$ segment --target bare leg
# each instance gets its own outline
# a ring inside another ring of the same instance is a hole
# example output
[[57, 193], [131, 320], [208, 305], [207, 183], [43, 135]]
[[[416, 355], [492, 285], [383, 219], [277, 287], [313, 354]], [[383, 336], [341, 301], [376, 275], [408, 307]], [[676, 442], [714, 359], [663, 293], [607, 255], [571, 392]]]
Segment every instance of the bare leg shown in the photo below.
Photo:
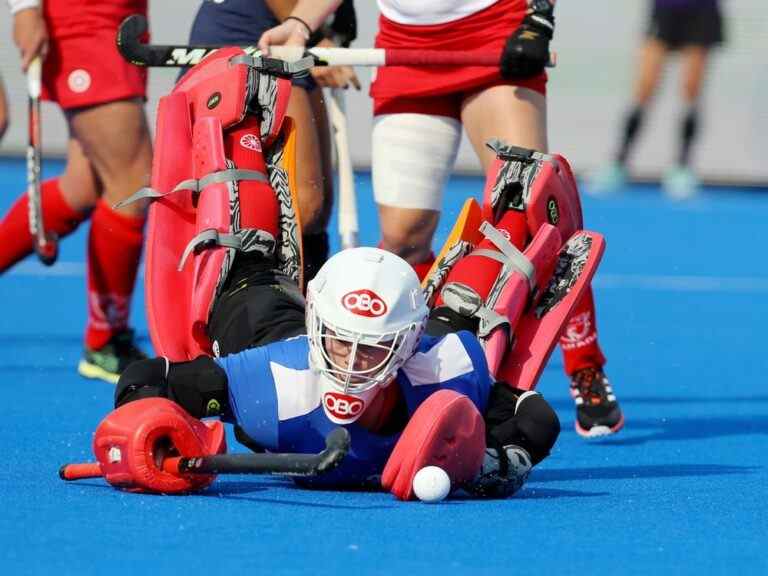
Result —
[[680, 134], [680, 148], [678, 158], [678, 166], [688, 166], [691, 148], [698, 131], [698, 103], [706, 72], [708, 60], [708, 49], [701, 46], [691, 46], [683, 49], [682, 56], [682, 97], [685, 107], [681, 121]]
[[546, 98], [541, 94], [529, 89], [506, 85], [501, 85], [489, 88], [474, 94], [465, 99], [462, 108], [462, 121], [475, 151], [480, 159], [484, 172], [488, 169], [495, 157], [494, 152], [484, 145], [489, 139], [498, 138], [509, 144], [533, 149], [544, 152], [548, 150], [547, 129]]
[[76, 139], [70, 138], [67, 147], [67, 160], [64, 172], [59, 178], [59, 185], [63, 196], [72, 209], [80, 212], [91, 210], [95, 205], [101, 193], [101, 185], [88, 159], [85, 155], [81, 146]]
[[666, 46], [661, 42], [655, 39], [647, 39], [640, 50], [638, 65], [637, 65], [639, 72], [635, 82], [634, 93], [634, 104], [638, 106], [646, 106], [649, 102], [655, 93], [661, 76], [668, 52]]
[[[71, 131], [94, 170], [103, 187], [103, 200], [111, 206], [128, 197], [140, 188], [149, 185], [152, 155], [151, 141], [142, 105], [138, 99], [114, 102], [74, 111], [68, 114]], [[121, 208], [119, 212], [127, 216], [141, 216], [146, 208], [142, 203], [138, 202]]]

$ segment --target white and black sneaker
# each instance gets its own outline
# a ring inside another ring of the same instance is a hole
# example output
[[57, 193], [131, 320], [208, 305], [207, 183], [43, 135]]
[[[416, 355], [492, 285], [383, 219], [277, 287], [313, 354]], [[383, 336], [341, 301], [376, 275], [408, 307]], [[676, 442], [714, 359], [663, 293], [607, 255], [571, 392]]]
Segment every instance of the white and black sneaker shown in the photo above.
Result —
[[575, 372], [571, 378], [570, 392], [576, 405], [576, 417], [575, 428], [578, 434], [583, 437], [590, 438], [605, 436], [618, 432], [624, 426], [624, 417], [607, 377], [600, 368], [590, 367]]

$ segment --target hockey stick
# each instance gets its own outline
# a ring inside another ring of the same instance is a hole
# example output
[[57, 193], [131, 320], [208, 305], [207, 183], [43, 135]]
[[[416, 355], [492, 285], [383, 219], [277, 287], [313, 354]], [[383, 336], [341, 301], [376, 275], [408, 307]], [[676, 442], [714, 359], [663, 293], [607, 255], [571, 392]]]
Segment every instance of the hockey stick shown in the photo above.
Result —
[[331, 92], [331, 97], [328, 101], [329, 114], [334, 133], [338, 176], [339, 180], [338, 227], [342, 249], [358, 247], [358, 224], [354, 176], [350, 153], [345, 108], [345, 93], [343, 89], [333, 88]]
[[[174, 475], [187, 474], [263, 474], [297, 476], [313, 476], [332, 469], [338, 465], [348, 453], [350, 446], [349, 432], [344, 428], [339, 427], [331, 431], [325, 438], [325, 449], [316, 454], [278, 453], [232, 454], [221, 454], [198, 457], [170, 457], [165, 459], [162, 464], [163, 471]], [[102, 476], [100, 463], [64, 464], [59, 470], [60, 478], [67, 481], [98, 477]]]
[[[383, 66], [482, 66], [495, 67], [499, 65], [501, 54], [477, 50], [466, 50], [446, 51], [411, 49], [361, 49], [339, 48], [311, 48], [307, 50], [301, 47], [289, 46], [272, 46], [270, 50], [269, 57], [290, 61], [295, 61], [305, 56], [313, 56], [316, 65]], [[118, 48], [124, 58], [136, 65], [154, 67], [176, 67], [191, 66], [197, 64], [213, 51], [222, 46], [158, 45], [141, 43], [140, 37], [147, 32], [147, 19], [141, 15], [133, 15], [126, 18], [119, 27], [117, 40]], [[257, 57], [262, 55], [255, 45], [241, 46], [247, 53]], [[554, 66], [555, 56], [553, 52], [549, 66]]]
[[33, 239], [34, 250], [43, 264], [50, 266], [56, 261], [58, 254], [58, 244], [56, 234], [45, 232], [41, 198], [41, 111], [40, 100], [42, 84], [42, 63], [40, 57], [36, 57], [31, 62], [26, 72], [28, 95], [28, 127], [27, 172], [28, 222], [30, 235]]

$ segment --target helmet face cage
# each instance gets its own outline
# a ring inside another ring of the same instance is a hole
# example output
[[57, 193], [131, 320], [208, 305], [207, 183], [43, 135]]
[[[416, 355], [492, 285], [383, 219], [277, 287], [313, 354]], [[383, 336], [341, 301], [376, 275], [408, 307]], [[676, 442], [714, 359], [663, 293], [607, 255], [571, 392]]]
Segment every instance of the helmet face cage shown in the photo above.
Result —
[[[420, 336], [423, 323], [411, 323], [396, 331], [383, 334], [365, 334], [346, 330], [332, 325], [321, 318], [312, 299], [309, 297], [307, 304], [307, 318], [311, 355], [316, 368], [324, 375], [343, 393], [361, 393], [375, 386], [386, 386], [410, 355]], [[355, 369], [355, 363], [360, 345], [385, 351], [383, 359], [373, 366], [363, 369]], [[332, 339], [352, 346], [345, 365], [336, 364], [328, 351], [327, 345]]]

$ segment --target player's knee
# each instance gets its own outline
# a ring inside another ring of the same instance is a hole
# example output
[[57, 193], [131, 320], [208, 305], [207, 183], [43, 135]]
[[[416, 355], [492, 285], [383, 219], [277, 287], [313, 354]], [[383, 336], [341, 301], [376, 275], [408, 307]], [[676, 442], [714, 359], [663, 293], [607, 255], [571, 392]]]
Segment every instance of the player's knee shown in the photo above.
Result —
[[438, 211], [441, 207], [443, 190], [454, 164], [461, 136], [461, 124], [456, 119], [443, 116], [404, 113], [382, 115], [375, 117], [372, 138], [372, 153], [373, 159], [372, 174], [375, 198], [378, 204], [394, 207]]
[[156, 397], [168, 397], [166, 375], [168, 368], [168, 362], [166, 358], [157, 358], [137, 361], [129, 365], [121, 375], [116, 387], [114, 404], [116, 408], [130, 402], [145, 398]]
[[219, 415], [226, 411], [228, 404], [228, 389], [226, 372], [211, 358], [207, 356], [201, 356], [192, 361], [176, 363], [170, 365], [167, 376], [167, 397], [180, 405], [191, 415], [197, 418]]
[[560, 423], [556, 413], [544, 398], [536, 392], [513, 389], [505, 383], [499, 382], [493, 387], [486, 415], [488, 444], [498, 446], [517, 445], [525, 449], [530, 454], [533, 465], [537, 464], [548, 456], [560, 433]]

